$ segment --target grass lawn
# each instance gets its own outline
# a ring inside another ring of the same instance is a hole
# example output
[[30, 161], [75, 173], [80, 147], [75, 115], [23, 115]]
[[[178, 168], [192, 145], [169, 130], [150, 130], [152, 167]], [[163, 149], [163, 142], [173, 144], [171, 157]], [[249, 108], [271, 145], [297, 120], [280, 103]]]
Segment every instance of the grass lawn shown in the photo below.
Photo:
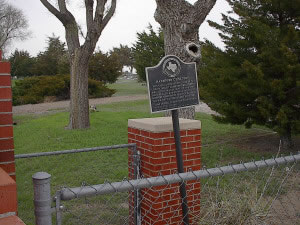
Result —
[[14, 87], [17, 80], [18, 79], [11, 79], [12, 88], [13, 87]]
[[[91, 128], [88, 130], [65, 130], [64, 127], [68, 121], [68, 113], [64, 112], [49, 115], [29, 116], [15, 116], [14, 120], [18, 122], [18, 125], [14, 127], [15, 145], [15, 153], [19, 154], [81, 148], [122, 144], [127, 143], [127, 123], [128, 119], [161, 116], [161, 114], [149, 114], [149, 103], [145, 100], [141, 101], [125, 102], [103, 105], [101, 105], [99, 112], [91, 113]], [[48, 172], [53, 176], [51, 181], [53, 194], [60, 188], [64, 186], [70, 187], [91, 184], [98, 184], [107, 181], [119, 181], [127, 176], [127, 149], [112, 151], [107, 151], [58, 156], [44, 157], [28, 159], [20, 159], [16, 160], [19, 209], [19, 216], [27, 225], [34, 224], [33, 207], [33, 198], [31, 177], [35, 172], [42, 171]], [[202, 121], [202, 142], [205, 147], [202, 148], [202, 156], [203, 164], [209, 167], [213, 167], [217, 164], [227, 163], [228, 161], [238, 162], [242, 160], [246, 161], [254, 158], [257, 159], [270, 156], [270, 153], [256, 153], [236, 148], [229, 143], [221, 143], [227, 139], [236, 139], [246, 135], [252, 135], [263, 132], [255, 129], [246, 129], [242, 126], [238, 126], [219, 124], [213, 121], [210, 115], [201, 113], [197, 113], [197, 119]]]
[[[123, 102], [102, 105], [98, 105], [99, 112], [91, 113], [91, 128], [87, 130], [64, 130], [68, 122], [69, 113], [65, 112], [19, 116], [14, 116], [14, 121], [18, 123], [14, 128], [15, 153], [20, 154], [92, 147], [122, 144], [127, 144], [127, 127], [128, 119], [151, 117], [157, 117], [163, 114], [149, 114], [149, 104], [147, 100]], [[107, 181], [120, 181], [128, 176], [128, 160], [127, 149], [118, 149], [111, 151], [104, 151], [94, 152], [16, 160], [16, 168], [18, 191], [18, 212], [21, 219], [28, 225], [34, 224], [32, 175], [37, 172], [44, 171], [52, 175], [51, 180], [52, 195], [61, 188], [103, 183]], [[233, 143], [238, 140], [243, 142], [244, 138], [271, 133], [266, 128], [256, 127], [247, 130], [242, 126], [219, 124], [214, 121], [209, 114], [197, 113], [195, 118], [202, 122], [202, 164], [214, 168], [216, 164], [223, 165], [230, 162], [235, 163], [263, 157], [268, 158], [277, 151], [261, 151], [259, 147], [255, 147], [260, 151], [255, 151], [250, 148], [243, 148]], [[114, 194], [79, 200], [63, 202], [67, 210], [63, 215], [64, 220], [63, 224], [103, 224], [99, 221], [99, 217], [111, 222], [108, 224], [124, 224], [119, 220], [121, 215], [127, 218], [128, 212], [127, 204], [128, 193]], [[129, 96], [147, 94], [147, 87], [135, 81], [122, 79], [116, 83], [107, 85], [117, 90], [115, 96]]]
[[141, 95], [145, 94], [145, 96], [148, 92], [147, 91], [147, 87], [146, 85], [142, 85], [142, 83], [139, 83], [135, 80], [127, 80], [123, 78], [121, 79], [119, 79], [116, 83], [106, 85], [110, 88], [115, 89], [118, 91], [113, 95], [116, 96], [124, 96], [137, 95]]

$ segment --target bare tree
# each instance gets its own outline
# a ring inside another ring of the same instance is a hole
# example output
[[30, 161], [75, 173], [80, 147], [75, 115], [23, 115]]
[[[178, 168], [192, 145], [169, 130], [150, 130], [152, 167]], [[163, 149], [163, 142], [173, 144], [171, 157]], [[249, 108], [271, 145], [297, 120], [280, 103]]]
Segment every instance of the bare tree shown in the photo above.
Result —
[[28, 23], [26, 18], [22, 11], [15, 7], [9, 4], [4, 0], [0, 0], [0, 49], [4, 51], [5, 53], [6, 48], [10, 45], [13, 40], [23, 40], [27, 38], [30, 34], [28, 30]]
[[88, 62], [94, 51], [97, 42], [103, 30], [115, 12], [116, 6], [116, 0], [85, 0], [86, 25], [87, 31], [84, 42], [81, 46], [79, 39], [80, 32], [81, 32], [73, 14], [69, 11], [66, 4], [66, 0], [57, 0], [58, 8], [54, 6], [47, 0], [40, 0], [43, 5], [55, 16], [58, 18], [65, 28], [71, 71], [70, 98], [70, 118], [68, 128], [71, 129], [82, 129], [89, 128], [90, 124], [89, 119], [88, 81]]
[[[164, 32], [165, 54], [168, 55], [175, 55], [185, 62], [198, 62], [201, 56], [200, 50], [199, 33], [199, 28], [214, 5], [217, 0], [199, 0], [192, 4], [184, 0], [156, 0], [157, 6], [155, 14], [155, 19], [161, 26]], [[194, 119], [195, 115], [195, 107], [189, 107], [191, 108], [181, 109], [179, 113], [179, 117], [185, 118]]]

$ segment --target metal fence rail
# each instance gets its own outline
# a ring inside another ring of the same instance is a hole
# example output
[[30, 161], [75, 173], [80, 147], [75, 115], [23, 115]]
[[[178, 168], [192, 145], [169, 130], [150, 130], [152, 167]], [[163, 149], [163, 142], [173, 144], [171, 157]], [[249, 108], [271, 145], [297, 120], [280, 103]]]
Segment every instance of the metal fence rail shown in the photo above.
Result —
[[300, 152], [299, 154], [287, 156], [283, 157], [251, 162], [208, 169], [202, 170], [163, 176], [147, 178], [135, 180], [126, 180], [119, 182], [88, 186], [72, 188], [65, 188], [61, 190], [61, 200], [70, 200], [76, 198], [84, 197], [103, 194], [107, 194], [117, 192], [123, 192], [135, 190], [143, 188], [147, 188], [156, 186], [167, 185], [175, 183], [179, 183], [184, 181], [197, 180], [203, 178], [218, 176], [235, 173], [246, 171], [256, 170], [260, 168], [268, 167], [277, 166], [290, 163], [294, 163], [300, 161]]
[[[34, 203], [35, 223], [41, 225], [48, 225], [52, 224], [52, 214], [55, 213], [56, 215], [56, 220], [57, 224], [62, 224], [62, 208], [60, 204], [60, 191], [57, 192], [54, 198], [50, 196], [51, 179], [51, 175], [45, 172], [37, 172], [32, 176], [34, 188]], [[139, 170], [138, 169], [140, 162], [140, 157], [136, 147], [135, 143], [131, 144], [126, 144], [107, 146], [103, 146], [91, 148], [75, 149], [59, 151], [45, 152], [15, 155], [15, 159], [24, 160], [33, 158], [38, 159], [38, 157], [48, 156], [49, 158], [51, 155], [51, 160], [63, 160], [60, 156], [65, 157], [64, 160], [67, 160], [67, 158], [76, 153], [78, 154], [93, 153], [91, 156], [95, 155], [96, 152], [101, 152], [101, 157], [102, 155], [108, 153], [117, 153], [113, 156], [122, 152], [127, 154], [127, 149], [131, 149], [132, 155], [127, 157], [132, 157], [130, 164], [126, 161], [122, 161], [121, 165], [112, 165], [112, 167], [105, 165], [109, 170], [114, 171], [120, 167], [124, 168], [127, 174], [128, 169], [132, 169], [133, 173], [133, 178], [137, 179]], [[135, 206], [139, 203], [137, 202], [138, 196], [138, 192], [134, 191], [134, 204]], [[134, 217], [137, 218], [138, 214], [138, 210], [134, 212]], [[53, 200], [51, 199], [55, 200], [55, 206], [51, 208]], [[78, 156], [82, 158], [83, 154]], [[101, 175], [102, 174], [98, 174], [100, 179]], [[122, 180], [122, 177], [117, 178]], [[98, 158], [100, 155], [97, 155]], [[58, 187], [61, 188], [62, 186]]]
[[[201, 207], [201, 212], [198, 216], [200, 224], [245, 224], [251, 219], [251, 224], [273, 224], [272, 219], [283, 224], [293, 224], [300, 220], [300, 216], [295, 219], [295, 215], [290, 219], [286, 219], [280, 215], [286, 210], [286, 198], [288, 198], [288, 205], [294, 212], [298, 210], [296, 205], [299, 199], [300, 190], [295, 190], [298, 186], [299, 167], [295, 167], [300, 161], [300, 151], [298, 154], [269, 159], [194, 171], [183, 173], [147, 178], [140, 178], [129, 180], [125, 179], [119, 182], [104, 183], [97, 185], [90, 185], [84, 184], [80, 187], [70, 188], [66, 187], [57, 191], [54, 198], [49, 195], [49, 191], [43, 192], [40, 188], [50, 189], [50, 175], [45, 173], [34, 174], [33, 178], [35, 186], [35, 208], [36, 218], [47, 221], [41, 225], [51, 225], [51, 214], [56, 213], [56, 224], [134, 224], [139, 224], [145, 218], [140, 213], [140, 206], [145, 203], [145, 197], [149, 192], [157, 191], [156, 186], [163, 187], [161, 191], [167, 190], [173, 187], [172, 184], [193, 181], [201, 181], [201, 192], [195, 196], [201, 200], [201, 206], [198, 200], [193, 207]], [[68, 205], [62, 206], [62, 202], [73, 199], [81, 205], [72, 209]], [[156, 204], [155, 200], [149, 203], [150, 210], [142, 213], [151, 213], [151, 208]], [[134, 207], [130, 209], [131, 196], [135, 196]], [[271, 218], [267, 217], [267, 211], [279, 216]], [[172, 214], [169, 219], [165, 219], [165, 224], [172, 224]], [[166, 204], [171, 204], [172, 200], [176, 198], [176, 194], [171, 194], [171, 199]], [[289, 190], [297, 195], [290, 199]], [[40, 193], [48, 193], [47, 196], [38, 197]], [[245, 214], [250, 212], [251, 216], [245, 220]], [[49, 199], [55, 199], [54, 207]], [[274, 210], [270, 210], [272, 204], [276, 206]], [[93, 209], [94, 215], [89, 214]], [[284, 197], [281, 202], [279, 196]], [[241, 208], [241, 212], [235, 208]], [[81, 213], [85, 208], [86, 212]], [[278, 205], [283, 206], [279, 209]]]
[[70, 154], [86, 152], [92, 152], [104, 150], [111, 150], [115, 149], [128, 148], [133, 147], [131, 148], [136, 148], [136, 144], [134, 143], [132, 144], [125, 144], [108, 146], [104, 146], [91, 148], [75, 149], [59, 151], [45, 152], [33, 153], [25, 154], [21, 154], [15, 155], [15, 159], [33, 158], [35, 157], [50, 156], [59, 155]]

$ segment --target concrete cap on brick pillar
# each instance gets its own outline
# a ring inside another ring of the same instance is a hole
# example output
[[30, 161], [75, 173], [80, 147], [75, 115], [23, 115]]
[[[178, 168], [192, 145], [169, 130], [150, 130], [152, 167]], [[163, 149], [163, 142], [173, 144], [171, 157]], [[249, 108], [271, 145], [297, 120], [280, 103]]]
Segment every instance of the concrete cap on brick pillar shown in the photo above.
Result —
[[[134, 128], [142, 130], [149, 131], [155, 133], [166, 132], [173, 131], [172, 117], [155, 117], [157, 118], [153, 118], [133, 119], [129, 119], [128, 122], [128, 127]], [[180, 129], [182, 130], [186, 130], [201, 129], [201, 122], [197, 120], [184, 119], [180, 118], [179, 120], [180, 124]]]

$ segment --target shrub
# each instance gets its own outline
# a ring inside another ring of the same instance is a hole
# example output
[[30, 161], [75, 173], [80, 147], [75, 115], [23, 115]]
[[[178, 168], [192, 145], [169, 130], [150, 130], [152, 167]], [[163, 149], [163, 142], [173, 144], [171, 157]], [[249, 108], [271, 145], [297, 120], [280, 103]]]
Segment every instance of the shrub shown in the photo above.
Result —
[[[110, 89], [103, 84], [103, 82], [94, 80], [93, 79], [89, 79], [89, 84], [88, 82], [89, 87], [88, 94], [89, 92], [89, 97], [91, 98], [104, 97], [108, 97], [112, 96], [115, 92], [115, 90], [111, 89]], [[102, 85], [99, 85], [100, 84]]]
[[[65, 100], [70, 98], [70, 75], [57, 75], [55, 76], [47, 76], [29, 77], [22, 80], [17, 80], [13, 89], [13, 105], [32, 104], [40, 103], [44, 102], [45, 98], [51, 96], [55, 96], [55, 100]], [[109, 88], [102, 82], [90, 79], [88, 80], [89, 87], [88, 92], [90, 98], [96, 98], [107, 97], [112, 96], [115, 92], [115, 90]]]

